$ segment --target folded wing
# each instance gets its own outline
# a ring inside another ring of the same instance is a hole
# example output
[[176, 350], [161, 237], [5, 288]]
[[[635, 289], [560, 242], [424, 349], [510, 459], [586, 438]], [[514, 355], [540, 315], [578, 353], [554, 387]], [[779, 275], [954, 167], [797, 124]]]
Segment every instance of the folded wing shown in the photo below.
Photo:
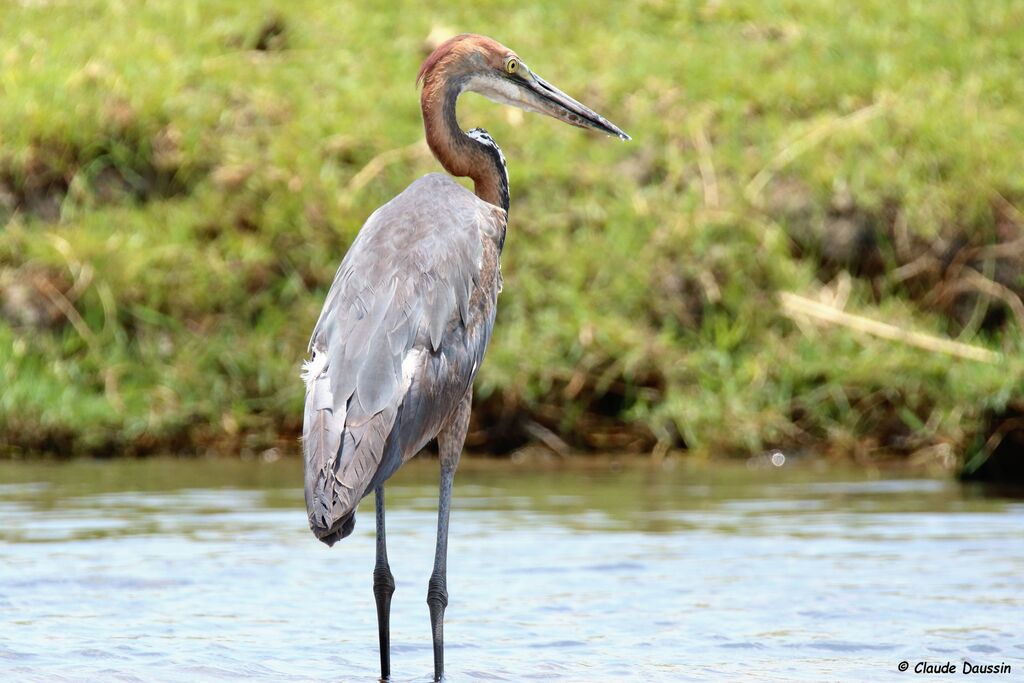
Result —
[[495, 309], [496, 247], [504, 233], [504, 211], [484, 202], [447, 176], [437, 174], [421, 178], [368, 219], [340, 266], [311, 339], [312, 358], [305, 365], [306, 397], [304, 419], [305, 494], [310, 525], [317, 537], [330, 544], [351, 532], [354, 508], [370, 489], [388, 477], [408, 457], [431, 439], [470, 387], [488, 342]]

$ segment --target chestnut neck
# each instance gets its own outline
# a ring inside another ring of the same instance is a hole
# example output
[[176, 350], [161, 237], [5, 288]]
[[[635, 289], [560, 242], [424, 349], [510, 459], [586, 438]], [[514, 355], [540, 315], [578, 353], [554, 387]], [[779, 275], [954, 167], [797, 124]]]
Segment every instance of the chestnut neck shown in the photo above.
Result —
[[508, 176], [501, 151], [486, 132], [476, 129], [474, 138], [463, 131], [458, 123], [456, 115], [456, 102], [464, 87], [465, 78], [455, 81], [427, 78], [421, 96], [421, 106], [427, 144], [444, 169], [454, 176], [471, 178], [474, 182], [475, 194], [482, 199], [508, 212], [509, 206]]

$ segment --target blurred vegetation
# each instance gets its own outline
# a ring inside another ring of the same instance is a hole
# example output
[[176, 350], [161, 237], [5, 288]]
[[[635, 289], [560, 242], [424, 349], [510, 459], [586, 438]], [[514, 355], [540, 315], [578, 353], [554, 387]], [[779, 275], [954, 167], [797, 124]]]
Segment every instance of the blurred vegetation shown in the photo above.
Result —
[[[1018, 169], [1024, 154], [1024, 3], [996, 0], [967, 3], [782, 1], [586, 3], [369, 3], [83, 0], [71, 2], [21, 1], [0, 7], [0, 451], [107, 454], [224, 449], [258, 452], [275, 446], [291, 451], [301, 424], [300, 358], [337, 265], [366, 216], [419, 175], [439, 169], [424, 147], [414, 74], [432, 45], [459, 30], [489, 34], [516, 50], [535, 70], [631, 132], [635, 141], [625, 145], [467, 96], [459, 106], [462, 125], [487, 127], [509, 158], [513, 196], [498, 327], [479, 381], [471, 445], [501, 452], [536, 438], [586, 449], [688, 449], [701, 454], [751, 453], [777, 447], [851, 454], [860, 459], [895, 452], [949, 465], [959, 456], [976, 466], [1018, 429], [1024, 396], [1024, 176]], [[779, 305], [780, 292], [792, 292], [863, 317], [996, 352], [992, 362], [970, 361], [788, 313]]]

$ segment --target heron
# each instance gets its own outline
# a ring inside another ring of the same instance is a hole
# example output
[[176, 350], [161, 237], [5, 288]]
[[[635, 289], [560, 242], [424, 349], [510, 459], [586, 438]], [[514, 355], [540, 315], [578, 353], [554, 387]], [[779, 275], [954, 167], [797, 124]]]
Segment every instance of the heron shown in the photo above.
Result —
[[[481, 127], [463, 131], [456, 117], [456, 100], [469, 90], [496, 102], [547, 115], [572, 125], [630, 140], [620, 128], [541, 78], [516, 53], [491, 38], [464, 33], [442, 43], [426, 58], [417, 76], [426, 141], [435, 158], [450, 175], [431, 173], [416, 180], [369, 216], [343, 258], [311, 336], [302, 375], [305, 385], [303, 441], [305, 499], [310, 527], [317, 538], [329, 546], [353, 533], [357, 504], [371, 491], [375, 493], [376, 547], [373, 588], [377, 611], [381, 677], [390, 678], [390, 604], [396, 586], [387, 558], [384, 486], [397, 469], [436, 438], [439, 453], [440, 479], [435, 557], [426, 595], [432, 631], [435, 681], [443, 677], [443, 620], [448, 601], [446, 574], [448, 530], [453, 481], [468, 429], [473, 385], [491, 336], [502, 279], [499, 260], [505, 240], [510, 197], [506, 160], [494, 139]], [[452, 176], [472, 179], [474, 192], [460, 185]]]

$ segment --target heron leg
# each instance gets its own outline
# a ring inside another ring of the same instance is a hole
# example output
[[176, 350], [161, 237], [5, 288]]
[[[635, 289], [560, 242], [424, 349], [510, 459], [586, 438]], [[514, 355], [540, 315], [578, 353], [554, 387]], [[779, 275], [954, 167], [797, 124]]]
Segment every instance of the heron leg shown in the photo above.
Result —
[[467, 394], [438, 436], [441, 466], [441, 470], [437, 536], [434, 567], [428, 585], [427, 603], [429, 608], [432, 630], [434, 654], [434, 680], [439, 681], [443, 678], [444, 663], [443, 640], [443, 622], [445, 609], [448, 603], [448, 594], [446, 586], [446, 567], [450, 504], [453, 479], [459, 461], [469, 422], [471, 399], [471, 392]]
[[394, 579], [389, 566], [386, 547], [384, 495], [383, 486], [378, 486], [375, 490], [376, 516], [376, 561], [373, 573], [373, 589], [377, 610], [379, 637], [379, 646], [381, 669], [381, 679], [386, 680], [390, 678], [390, 647], [389, 618], [392, 595], [395, 589]]

